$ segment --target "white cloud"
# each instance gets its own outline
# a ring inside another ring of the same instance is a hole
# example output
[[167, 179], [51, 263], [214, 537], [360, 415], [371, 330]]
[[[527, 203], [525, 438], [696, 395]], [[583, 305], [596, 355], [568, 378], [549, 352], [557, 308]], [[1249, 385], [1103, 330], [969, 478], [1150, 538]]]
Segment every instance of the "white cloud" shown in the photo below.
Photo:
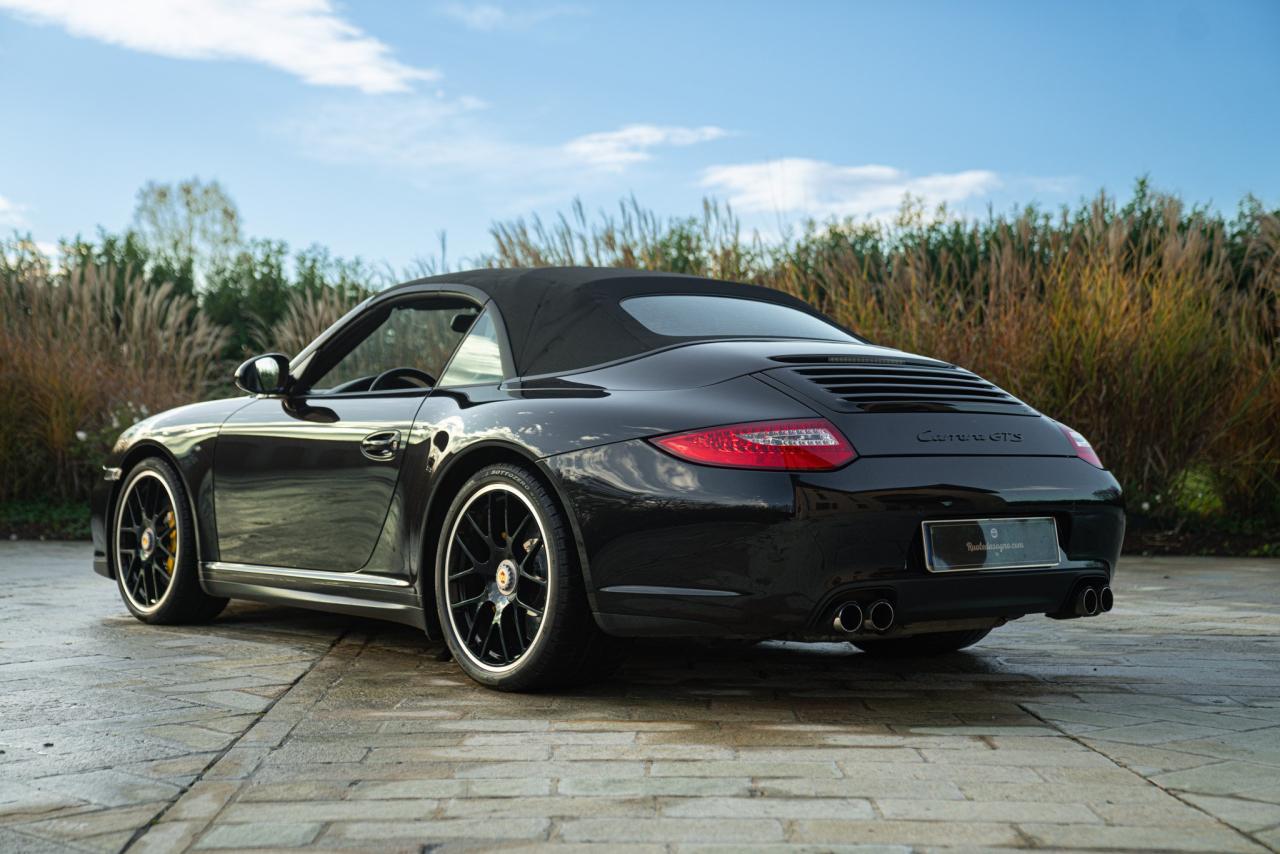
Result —
[[631, 165], [651, 158], [650, 149], [660, 146], [685, 146], [717, 139], [727, 135], [725, 130], [716, 126], [686, 127], [632, 124], [613, 131], [590, 133], [565, 143], [564, 150], [572, 158], [585, 164], [613, 171], [621, 171]]
[[703, 171], [700, 184], [705, 188], [722, 196], [740, 213], [800, 213], [818, 218], [853, 216], [881, 217], [895, 214], [906, 194], [922, 199], [929, 206], [958, 202], [987, 193], [1000, 185], [999, 177], [991, 171], [973, 170], [914, 177], [896, 168], [880, 165], [844, 166], [805, 158], [788, 158], [770, 161], [709, 167]]
[[455, 2], [442, 5], [439, 10], [442, 14], [459, 22], [468, 28], [479, 31], [525, 29], [547, 20], [559, 17], [585, 14], [585, 10], [578, 6], [558, 5], [535, 9], [526, 8], [513, 11], [505, 7], [491, 3], [469, 3]]
[[0, 195], [0, 227], [18, 228], [26, 225], [26, 219], [24, 213], [25, 207], [15, 203]]
[[453, 98], [438, 92], [434, 97], [412, 96], [332, 102], [283, 122], [277, 130], [313, 158], [329, 162], [382, 166], [421, 186], [437, 187], [443, 182], [484, 183], [503, 188], [504, 195], [513, 198], [561, 198], [587, 190], [653, 157], [659, 147], [690, 145], [719, 138], [726, 132], [716, 127], [688, 127], [633, 124], [614, 130], [583, 135], [561, 143], [530, 142], [492, 125], [483, 102], [469, 97]]
[[177, 58], [207, 60], [242, 60], [261, 63], [288, 72], [311, 84], [355, 88], [367, 93], [407, 92], [415, 81], [437, 79], [437, 71], [408, 66], [393, 58], [389, 46], [340, 17], [329, 0], [65, 0], [0, 0], [0, 6], [34, 22], [61, 26], [74, 36], [92, 38], [135, 50]]

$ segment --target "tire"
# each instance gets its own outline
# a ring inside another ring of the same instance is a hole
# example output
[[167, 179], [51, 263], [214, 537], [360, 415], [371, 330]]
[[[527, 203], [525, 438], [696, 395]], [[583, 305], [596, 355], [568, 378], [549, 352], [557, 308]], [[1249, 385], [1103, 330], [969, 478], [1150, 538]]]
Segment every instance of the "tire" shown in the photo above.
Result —
[[865, 653], [882, 657], [921, 657], [942, 655], [958, 651], [976, 644], [989, 634], [990, 629], [979, 629], [967, 631], [943, 632], [917, 635], [896, 639], [853, 641], [853, 645]]
[[482, 469], [465, 482], [453, 500], [441, 531], [436, 560], [435, 596], [440, 626], [453, 658], [474, 681], [502, 691], [529, 691], [592, 681], [616, 663], [616, 644], [596, 626], [588, 604], [583, 579], [572, 547], [568, 521], [540, 480], [529, 469], [513, 464], [495, 464]]
[[117, 586], [124, 604], [137, 619], [150, 624], [180, 624], [205, 622], [217, 616], [227, 604], [228, 599], [210, 596], [201, 589], [198, 574], [198, 556], [194, 522], [182, 480], [169, 463], [159, 458], [146, 458], [130, 470], [122, 485], [112, 518], [111, 541]]

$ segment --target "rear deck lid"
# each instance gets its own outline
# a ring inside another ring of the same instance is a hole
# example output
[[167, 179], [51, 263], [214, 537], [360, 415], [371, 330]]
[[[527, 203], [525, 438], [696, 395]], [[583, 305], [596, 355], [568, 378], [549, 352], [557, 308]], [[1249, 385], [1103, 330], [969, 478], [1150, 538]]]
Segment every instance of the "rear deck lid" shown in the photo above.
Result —
[[1006, 391], [968, 370], [937, 360], [908, 355], [805, 355], [774, 356], [783, 366], [768, 370], [759, 375], [807, 401], [817, 404], [848, 437], [860, 456], [924, 455], [1071, 456], [1074, 452], [1055, 423]]

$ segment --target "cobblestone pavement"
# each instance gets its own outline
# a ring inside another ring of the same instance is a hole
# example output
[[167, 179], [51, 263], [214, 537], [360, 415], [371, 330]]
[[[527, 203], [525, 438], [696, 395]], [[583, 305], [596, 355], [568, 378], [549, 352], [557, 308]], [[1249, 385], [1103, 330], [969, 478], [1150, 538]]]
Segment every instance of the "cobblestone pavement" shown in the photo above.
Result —
[[1099, 619], [1062, 622], [1030, 617], [999, 630], [971, 652], [932, 660], [878, 663], [839, 644], [643, 645], [614, 681], [565, 695], [501, 695], [473, 686], [415, 631], [364, 621], [243, 603], [201, 628], [151, 628], [129, 618], [108, 582], [91, 574], [84, 545], [0, 543], [0, 851], [158, 851], [315, 846], [407, 851], [608, 845], [610, 851], [803, 848], [820, 851], [1026, 848], [1256, 851], [1280, 849], [1280, 561], [1130, 558], [1122, 565], [1115, 612]]

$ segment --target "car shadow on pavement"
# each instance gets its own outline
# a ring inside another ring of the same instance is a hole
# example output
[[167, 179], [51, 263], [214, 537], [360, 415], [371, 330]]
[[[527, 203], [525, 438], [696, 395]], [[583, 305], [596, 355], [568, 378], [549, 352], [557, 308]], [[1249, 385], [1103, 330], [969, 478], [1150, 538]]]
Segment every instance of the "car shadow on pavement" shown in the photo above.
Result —
[[[594, 711], [604, 717], [613, 717], [620, 702], [635, 716], [713, 719], [718, 714], [744, 720], [754, 717], [783, 723], [809, 718], [842, 722], [892, 720], [903, 725], [933, 725], [999, 721], [1013, 725], [1040, 725], [1039, 721], [1017, 705], [1014, 695], [1041, 694], [1044, 683], [1033, 673], [1022, 674], [994, 649], [977, 646], [969, 650], [926, 658], [882, 658], [865, 654], [842, 642], [659, 640], [627, 640], [620, 665], [614, 673], [588, 684], [545, 691], [540, 694], [504, 695], [503, 705], [517, 703], [522, 695], [538, 706], [553, 698], [574, 705], [576, 717]], [[495, 693], [471, 683], [448, 657], [443, 640], [430, 640], [418, 629], [387, 622], [271, 605], [238, 602], [208, 628], [213, 632], [250, 630], [294, 635], [309, 633], [336, 638], [357, 637], [381, 654], [367, 657], [365, 678], [376, 681], [381, 662], [402, 681], [403, 697], [426, 703], [431, 690]], [[423, 681], [403, 678], [408, 662], [423, 674]], [[390, 701], [401, 692], [391, 688]]]

